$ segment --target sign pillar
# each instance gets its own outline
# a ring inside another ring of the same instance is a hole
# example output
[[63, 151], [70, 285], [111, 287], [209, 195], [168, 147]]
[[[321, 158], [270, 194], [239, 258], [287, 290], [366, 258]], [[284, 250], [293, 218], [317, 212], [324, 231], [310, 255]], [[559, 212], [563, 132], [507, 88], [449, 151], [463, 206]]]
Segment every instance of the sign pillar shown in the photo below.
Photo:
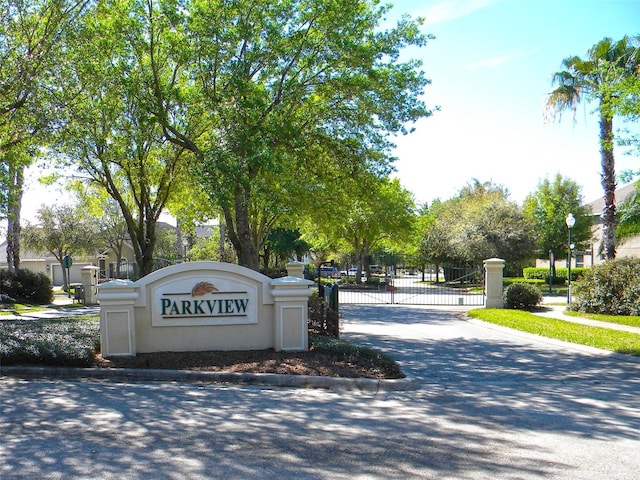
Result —
[[309, 288], [314, 282], [296, 277], [288, 276], [271, 281], [272, 293], [274, 300], [275, 328], [274, 347], [276, 351], [286, 350], [295, 351], [308, 351], [308, 298], [313, 291]]
[[101, 284], [98, 288], [98, 293], [96, 297], [100, 302], [100, 331], [101, 351], [102, 357], [117, 356], [136, 356], [134, 305], [138, 295], [134, 282], [126, 280], [116, 280]]

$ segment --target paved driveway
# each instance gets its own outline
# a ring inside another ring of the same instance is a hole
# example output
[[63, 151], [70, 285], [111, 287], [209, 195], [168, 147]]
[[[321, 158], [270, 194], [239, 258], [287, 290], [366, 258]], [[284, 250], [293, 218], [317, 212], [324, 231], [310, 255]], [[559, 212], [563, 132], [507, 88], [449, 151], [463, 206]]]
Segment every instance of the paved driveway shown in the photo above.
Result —
[[468, 321], [452, 311], [394, 306], [350, 306], [344, 308], [344, 337], [392, 351], [410, 373], [423, 381], [422, 389], [404, 392], [383, 392], [377, 395], [319, 390], [184, 384], [1, 380], [0, 478], [201, 479], [207, 478], [394, 479], [421, 478], [448, 479], [482, 479], [489, 478], [636, 479], [640, 470], [640, 365], [617, 357], [547, 342]]

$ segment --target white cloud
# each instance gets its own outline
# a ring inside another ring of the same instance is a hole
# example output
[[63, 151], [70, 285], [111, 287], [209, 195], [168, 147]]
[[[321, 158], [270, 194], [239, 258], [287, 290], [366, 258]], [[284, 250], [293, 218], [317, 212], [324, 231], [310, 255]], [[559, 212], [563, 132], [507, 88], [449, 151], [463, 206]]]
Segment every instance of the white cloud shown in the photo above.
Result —
[[507, 54], [498, 56], [492, 57], [474, 62], [468, 65], [468, 69], [475, 70], [483, 68], [493, 68], [504, 64], [509, 62], [522, 56], [522, 52], [515, 52]]

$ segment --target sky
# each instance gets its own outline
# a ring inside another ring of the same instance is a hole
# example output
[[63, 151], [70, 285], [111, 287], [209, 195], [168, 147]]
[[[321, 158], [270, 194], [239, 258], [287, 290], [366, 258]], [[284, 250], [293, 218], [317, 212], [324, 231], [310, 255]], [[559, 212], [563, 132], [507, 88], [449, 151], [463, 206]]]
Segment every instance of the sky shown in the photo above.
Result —
[[[432, 83], [426, 89], [424, 98], [430, 108], [440, 107], [433, 115], [416, 123], [414, 133], [396, 138], [396, 175], [420, 204], [452, 198], [468, 183], [476, 179], [482, 182], [491, 181], [508, 189], [512, 200], [520, 203], [546, 178], [553, 179], [557, 173], [580, 184], [584, 201], [589, 202], [601, 197], [598, 121], [591, 105], [579, 106], [574, 119], [570, 111], [564, 114], [561, 121], [544, 122], [545, 96], [552, 90], [551, 75], [560, 70], [563, 58], [576, 55], [585, 57], [590, 47], [607, 36], [617, 41], [625, 35], [640, 35], [640, 0], [382, 0], [394, 4], [389, 19], [407, 13], [413, 17], [425, 17], [423, 32], [436, 36], [425, 47], [408, 49], [403, 59], [418, 58], [423, 61], [423, 70]], [[39, 187], [34, 171], [29, 173], [21, 216], [31, 222], [41, 204], [63, 201], [67, 195], [57, 187]], [[624, 155], [619, 147], [615, 151], [617, 172], [627, 169], [640, 170], [640, 158]]]
[[[507, 188], [512, 199], [520, 203], [546, 178], [553, 180], [558, 173], [578, 183], [585, 201], [590, 202], [601, 196], [598, 116], [593, 113], [594, 105], [579, 106], [574, 119], [572, 112], [566, 112], [559, 121], [544, 121], [545, 96], [552, 90], [551, 75], [562, 69], [562, 59], [576, 55], [585, 58], [590, 47], [606, 37], [619, 41], [624, 35], [640, 35], [640, 0], [394, 0], [394, 11], [425, 18], [423, 31], [437, 37], [424, 47], [407, 52], [413, 58], [420, 58], [427, 78], [433, 83], [426, 88], [425, 99], [430, 107], [439, 106], [440, 110], [417, 123], [412, 134], [396, 139], [396, 175], [419, 203], [450, 199], [471, 180], [492, 181]], [[627, 169], [640, 170], [640, 158], [624, 155], [620, 147], [614, 150], [617, 172]]]

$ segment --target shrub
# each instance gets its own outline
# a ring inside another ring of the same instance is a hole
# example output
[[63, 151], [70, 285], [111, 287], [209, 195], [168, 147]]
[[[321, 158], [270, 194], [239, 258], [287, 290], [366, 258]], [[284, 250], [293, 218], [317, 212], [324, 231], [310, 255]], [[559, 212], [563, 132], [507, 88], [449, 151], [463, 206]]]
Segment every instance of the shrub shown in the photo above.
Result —
[[[525, 279], [534, 280], [532, 279], [542, 280], [548, 284], [549, 280], [549, 267], [535, 268], [532, 267], [523, 269], [523, 275]], [[554, 285], [562, 285], [567, 281], [568, 275], [568, 268], [556, 268], [556, 271], [553, 282]], [[586, 269], [582, 267], [575, 267], [571, 269], [572, 282], [578, 279], [583, 275], [583, 273]]]
[[0, 322], [0, 364], [6, 365], [15, 364], [34, 364], [58, 366], [90, 366], [93, 362], [94, 354], [99, 348], [99, 323], [96, 319], [86, 320], [76, 316], [74, 319], [64, 319], [16, 320]]
[[339, 337], [339, 317], [338, 312], [330, 308], [326, 302], [319, 298], [317, 291], [314, 291], [309, 298], [308, 309], [308, 330], [317, 334], [331, 336], [337, 338]]
[[54, 297], [52, 286], [49, 277], [42, 273], [37, 273], [24, 269], [20, 269], [12, 273], [5, 269], [0, 272], [0, 293], [7, 295], [19, 302], [35, 304], [48, 304], [52, 302]]
[[622, 258], [620, 259], [610, 260], [585, 272], [581, 279], [574, 284], [575, 300], [572, 305], [573, 309], [581, 312], [614, 315], [640, 315], [640, 258]]
[[359, 365], [369, 368], [375, 367], [383, 374], [385, 378], [404, 378], [405, 376], [402, 372], [398, 363], [391, 357], [374, 349], [355, 345], [338, 339], [325, 336], [309, 334], [310, 345], [310, 349], [327, 354], [339, 361], [354, 365]]
[[505, 289], [503, 297], [504, 297], [505, 308], [526, 310], [530, 310], [539, 305], [542, 300], [542, 296], [540, 290], [534, 285], [523, 283], [515, 283], [510, 285]]

